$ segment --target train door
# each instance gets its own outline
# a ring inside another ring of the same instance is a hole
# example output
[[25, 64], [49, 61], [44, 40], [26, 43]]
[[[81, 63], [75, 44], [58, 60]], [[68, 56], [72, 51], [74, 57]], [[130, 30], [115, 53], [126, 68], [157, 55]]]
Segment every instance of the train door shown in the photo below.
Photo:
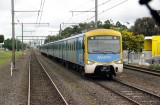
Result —
[[65, 50], [65, 42], [63, 40], [62, 45], [62, 59], [65, 60], [65, 57], [64, 59], [65, 56], [64, 57]]
[[77, 49], [76, 60], [78, 64], [83, 65], [84, 65], [84, 60], [83, 59], [84, 55], [83, 57], [84, 54], [83, 49], [83, 37], [79, 37], [77, 43]]
[[68, 41], [67, 39], [66, 42], [66, 61], [68, 61], [68, 52], [69, 48], [68, 45], [69, 47]]

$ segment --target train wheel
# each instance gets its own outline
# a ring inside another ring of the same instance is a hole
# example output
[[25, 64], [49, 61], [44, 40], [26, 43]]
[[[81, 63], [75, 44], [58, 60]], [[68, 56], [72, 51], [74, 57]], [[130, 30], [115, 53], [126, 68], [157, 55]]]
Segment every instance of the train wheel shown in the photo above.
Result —
[[107, 76], [110, 80], [113, 79], [113, 75], [110, 73], [108, 74], [107, 75]]
[[84, 70], [82, 68], [81, 73], [81, 75], [84, 76], [86, 75]]
[[65, 67], [69, 69], [69, 63], [67, 61], [65, 66], [67, 66]]
[[76, 65], [76, 71], [80, 72], [78, 71], [80, 71], [80, 66], [78, 65]]

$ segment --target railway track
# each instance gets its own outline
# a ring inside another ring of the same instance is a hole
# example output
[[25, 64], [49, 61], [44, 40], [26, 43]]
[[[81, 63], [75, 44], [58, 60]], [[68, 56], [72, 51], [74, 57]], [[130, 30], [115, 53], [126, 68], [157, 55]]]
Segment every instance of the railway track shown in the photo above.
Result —
[[44, 68], [36, 57], [36, 56], [32, 51], [31, 54], [29, 66], [29, 81], [28, 98], [28, 105], [45, 105], [43, 104], [52, 105], [68, 105], [67, 101], [65, 99], [60, 92], [57, 87], [52, 80]]
[[156, 70], [152, 70], [147, 68], [144, 68], [136, 66], [128, 65], [124, 64], [124, 68], [127, 69], [133, 70], [145, 73], [157, 76], [160, 76], [160, 71]]
[[121, 97], [122, 97], [130, 102], [131, 104], [136, 105], [159, 105], [160, 101], [160, 96], [157, 95], [141, 89], [130, 85], [121, 81], [117, 79], [112, 80], [114, 81], [107, 81], [109, 82], [103, 81], [93, 81], [94, 83], [107, 90], [109, 90], [118, 95]]

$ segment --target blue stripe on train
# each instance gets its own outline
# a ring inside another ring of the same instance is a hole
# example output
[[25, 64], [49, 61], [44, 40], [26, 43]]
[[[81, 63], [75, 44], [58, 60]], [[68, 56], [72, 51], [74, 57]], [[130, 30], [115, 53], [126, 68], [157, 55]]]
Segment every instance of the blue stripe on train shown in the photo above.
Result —
[[120, 54], [88, 54], [88, 58], [91, 60], [99, 62], [111, 62], [120, 58]]

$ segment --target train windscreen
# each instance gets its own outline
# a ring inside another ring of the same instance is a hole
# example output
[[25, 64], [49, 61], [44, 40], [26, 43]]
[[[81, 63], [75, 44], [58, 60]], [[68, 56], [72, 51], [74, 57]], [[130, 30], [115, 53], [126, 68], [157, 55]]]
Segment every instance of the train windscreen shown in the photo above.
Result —
[[118, 36], [107, 36], [103, 35], [105, 36], [94, 36], [88, 37], [88, 53], [96, 53], [111, 54], [115, 54], [120, 53], [120, 37]]

